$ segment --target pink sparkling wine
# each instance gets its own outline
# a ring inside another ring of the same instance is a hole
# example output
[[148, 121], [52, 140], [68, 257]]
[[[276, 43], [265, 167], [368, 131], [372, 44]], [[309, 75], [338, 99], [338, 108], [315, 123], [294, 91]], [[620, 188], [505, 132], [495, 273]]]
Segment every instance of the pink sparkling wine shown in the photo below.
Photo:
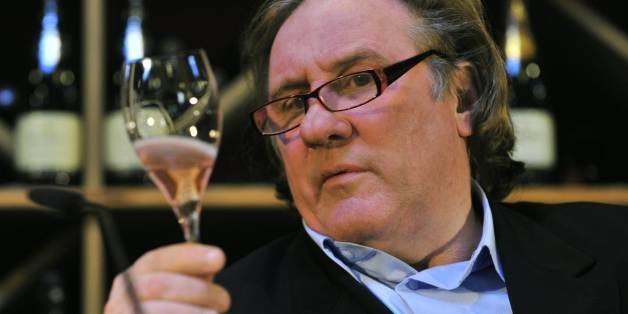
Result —
[[216, 147], [210, 144], [192, 138], [180, 136], [163, 136], [136, 140], [133, 145], [139, 158], [152, 180], [165, 196], [179, 218], [181, 224], [192, 215], [201, 210], [201, 197], [208, 183], [217, 153]]

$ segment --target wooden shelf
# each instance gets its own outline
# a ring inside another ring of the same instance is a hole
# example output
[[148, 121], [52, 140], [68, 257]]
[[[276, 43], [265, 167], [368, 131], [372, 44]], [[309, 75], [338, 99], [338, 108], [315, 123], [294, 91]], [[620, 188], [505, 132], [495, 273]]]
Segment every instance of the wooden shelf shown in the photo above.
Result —
[[[526, 201], [553, 203], [579, 201], [589, 201], [628, 205], [628, 185], [614, 185], [612, 186], [529, 186], [516, 189], [506, 200], [507, 202]], [[208, 190], [203, 199], [204, 209], [221, 208], [286, 208], [285, 204], [275, 198], [274, 186], [268, 185], [225, 185], [215, 184], [209, 186]], [[122, 209], [126, 208], [143, 209], [170, 208], [164, 198], [156, 188], [150, 186], [144, 187], [135, 187], [125, 186], [100, 189], [82, 189], [83, 193], [89, 200], [104, 204], [114, 209]], [[28, 188], [0, 188], [0, 209], [37, 208], [37, 206], [29, 201], [27, 197]]]
[[[215, 184], [209, 186], [203, 197], [203, 207], [208, 209], [213, 208], [279, 208], [285, 207], [284, 203], [276, 199], [274, 195], [274, 187], [270, 185], [221, 185]], [[85, 194], [89, 199], [106, 205], [113, 208], [144, 208], [148, 209], [161, 208], [170, 208], [164, 197], [156, 188], [148, 186], [149, 187], [116, 187], [110, 188], [100, 191], [96, 190], [86, 191]]]
[[[203, 198], [203, 206], [208, 209], [215, 208], [286, 208], [284, 202], [277, 200], [274, 195], [274, 187], [270, 185], [225, 185], [215, 184], [209, 186]], [[103, 204], [114, 209], [132, 208], [137, 209], [145, 209], [170, 208], [164, 197], [155, 187], [120, 186], [100, 189], [78, 188], [69, 188], [76, 191], [80, 191], [91, 201]], [[27, 194], [29, 189], [24, 187], [0, 188], [0, 209], [33, 209], [39, 207], [28, 199]]]
[[554, 203], [584, 201], [597, 202], [625, 205], [628, 205], [628, 185], [607, 185], [599, 186], [575, 185], [573, 186], [533, 186], [517, 188], [510, 194], [506, 201], [510, 202], [521, 201], [528, 201], [548, 203]]

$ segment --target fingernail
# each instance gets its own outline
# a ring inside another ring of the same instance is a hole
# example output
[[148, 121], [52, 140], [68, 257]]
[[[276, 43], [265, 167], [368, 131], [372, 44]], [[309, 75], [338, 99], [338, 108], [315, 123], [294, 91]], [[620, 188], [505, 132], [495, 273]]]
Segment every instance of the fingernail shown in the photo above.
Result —
[[211, 260], [214, 260], [221, 257], [221, 255], [222, 255], [220, 251], [214, 249], [209, 251], [206, 256]]
[[210, 259], [218, 258], [218, 251], [216, 250], [209, 250], [209, 252], [207, 252], [207, 257]]

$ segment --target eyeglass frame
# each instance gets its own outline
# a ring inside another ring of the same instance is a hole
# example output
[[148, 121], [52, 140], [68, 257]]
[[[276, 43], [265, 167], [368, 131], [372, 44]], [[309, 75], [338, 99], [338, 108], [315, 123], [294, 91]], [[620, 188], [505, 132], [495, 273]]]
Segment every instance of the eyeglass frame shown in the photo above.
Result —
[[[321, 85], [309, 93], [292, 95], [275, 99], [267, 102], [257, 107], [250, 112], [250, 116], [255, 127], [259, 134], [263, 136], [270, 136], [279, 135], [290, 131], [300, 126], [301, 122], [285, 130], [274, 132], [270, 132], [264, 133], [257, 124], [255, 118], [255, 113], [261, 109], [273, 103], [284, 100], [295, 98], [301, 99], [303, 104], [303, 116], [307, 113], [309, 107], [308, 100], [314, 96], [324, 108], [330, 112], [340, 112], [356, 108], [365, 105], [382, 94], [385, 89], [415, 66], [432, 55], [436, 55], [444, 59], [448, 59], [447, 55], [435, 49], [431, 49], [383, 68], [379, 68], [360, 71], [342, 75]], [[369, 73], [374, 80], [377, 88], [377, 94], [369, 99], [359, 104], [347, 108], [337, 109], [331, 109], [319, 95], [319, 91], [323, 88], [339, 80], [362, 73]]]

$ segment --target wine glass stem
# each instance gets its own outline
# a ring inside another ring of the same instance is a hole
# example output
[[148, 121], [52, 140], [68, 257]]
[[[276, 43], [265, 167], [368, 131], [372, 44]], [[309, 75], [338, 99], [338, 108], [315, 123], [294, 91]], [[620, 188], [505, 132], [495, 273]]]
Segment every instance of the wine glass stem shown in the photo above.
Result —
[[199, 219], [200, 215], [197, 211], [193, 211], [181, 219], [179, 222], [183, 231], [186, 242], [199, 242], [200, 237], [199, 230]]

